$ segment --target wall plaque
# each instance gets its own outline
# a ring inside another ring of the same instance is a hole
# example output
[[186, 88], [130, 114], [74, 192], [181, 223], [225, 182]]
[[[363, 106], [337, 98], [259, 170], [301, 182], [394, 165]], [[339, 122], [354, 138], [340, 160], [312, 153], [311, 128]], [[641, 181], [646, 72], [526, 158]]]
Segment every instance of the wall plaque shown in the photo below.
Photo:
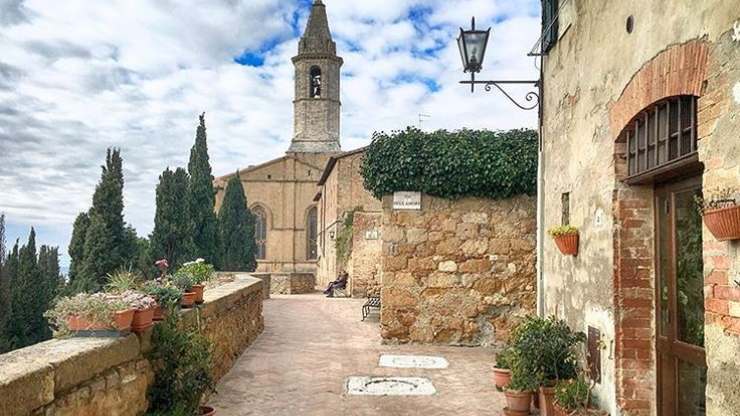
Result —
[[393, 210], [421, 210], [421, 192], [393, 192]]

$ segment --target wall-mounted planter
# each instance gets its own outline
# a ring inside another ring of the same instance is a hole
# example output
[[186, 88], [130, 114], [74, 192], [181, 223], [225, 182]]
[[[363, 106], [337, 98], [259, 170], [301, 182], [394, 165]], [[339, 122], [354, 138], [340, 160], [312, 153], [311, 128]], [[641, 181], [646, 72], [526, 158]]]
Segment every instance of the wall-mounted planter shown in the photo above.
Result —
[[722, 241], [736, 240], [740, 238], [740, 205], [729, 207], [709, 210], [705, 210], [703, 215], [704, 223], [717, 240]]
[[579, 240], [579, 233], [570, 233], [568, 234], [564, 234], [553, 236], [554, 241], [561, 252], [566, 255], [571, 255], [576, 256], [578, 252]]

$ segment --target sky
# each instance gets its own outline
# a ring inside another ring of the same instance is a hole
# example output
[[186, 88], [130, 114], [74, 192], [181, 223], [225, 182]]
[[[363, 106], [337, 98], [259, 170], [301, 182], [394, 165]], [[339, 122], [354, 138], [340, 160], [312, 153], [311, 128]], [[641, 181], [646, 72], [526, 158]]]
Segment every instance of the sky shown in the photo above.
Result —
[[[124, 216], [145, 237], [153, 228], [156, 182], [165, 167], [186, 166], [200, 113], [205, 111], [210, 159], [215, 177], [284, 155], [292, 136], [293, 67], [290, 58], [294, 56], [310, 10], [311, 0], [0, 0], [0, 213], [6, 213], [8, 243], [26, 240], [31, 225], [37, 229], [37, 243], [60, 246], [64, 265], [68, 264], [67, 248], [75, 215], [88, 209], [108, 146], [121, 148], [124, 165]], [[493, 27], [480, 79], [537, 79], [537, 62], [526, 54], [538, 40], [539, 0], [324, 0], [339, 56], [343, 56], [341, 142], [344, 151], [368, 144], [373, 132], [397, 130], [413, 124], [425, 130], [471, 128], [504, 129], [536, 126], [536, 111], [519, 110], [498, 92], [475, 91], [457, 82], [466, 79], [455, 40], [461, 26], [467, 29], [474, 14], [478, 28]], [[514, 97], [523, 97], [527, 90], [513, 89]]]

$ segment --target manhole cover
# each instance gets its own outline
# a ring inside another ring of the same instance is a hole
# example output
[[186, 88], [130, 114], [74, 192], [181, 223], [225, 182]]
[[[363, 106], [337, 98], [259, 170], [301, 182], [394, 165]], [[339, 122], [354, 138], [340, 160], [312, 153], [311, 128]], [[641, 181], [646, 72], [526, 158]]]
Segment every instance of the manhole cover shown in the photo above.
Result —
[[347, 379], [346, 387], [348, 395], [374, 395], [379, 396], [402, 395], [432, 395], [436, 393], [436, 390], [429, 379], [420, 377], [372, 377], [354, 376]]
[[383, 367], [402, 368], [440, 369], [448, 368], [449, 364], [448, 362], [444, 357], [428, 356], [404, 355], [399, 355], [381, 354], [379, 361], [379, 366]]

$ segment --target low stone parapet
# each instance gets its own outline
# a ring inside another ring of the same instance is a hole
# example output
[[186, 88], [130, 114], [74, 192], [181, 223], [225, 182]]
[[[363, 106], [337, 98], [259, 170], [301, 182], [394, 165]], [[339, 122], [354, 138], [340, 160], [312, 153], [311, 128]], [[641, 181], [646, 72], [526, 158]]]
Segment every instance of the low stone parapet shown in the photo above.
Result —
[[267, 272], [217, 272], [218, 278], [228, 278], [247, 277], [251, 277], [256, 278], [261, 280], [263, 285], [263, 299], [270, 299], [271, 283], [271, 273]]
[[[147, 389], [153, 380], [153, 370], [146, 356], [151, 348], [151, 329], [140, 335], [132, 334], [117, 338], [59, 338], [0, 355], [0, 416], [52, 415], [57, 416], [100, 415], [134, 416], [143, 414], [147, 408]], [[195, 325], [199, 319], [203, 333], [214, 343], [213, 376], [217, 381], [228, 371], [239, 356], [257, 337], [264, 328], [262, 312], [263, 284], [258, 278], [237, 275], [234, 281], [206, 291], [204, 304], [196, 310], [182, 311], [185, 325]]]
[[316, 280], [314, 273], [300, 273], [293, 272], [289, 273], [271, 273], [271, 294], [300, 294], [311, 293], [315, 291]]

